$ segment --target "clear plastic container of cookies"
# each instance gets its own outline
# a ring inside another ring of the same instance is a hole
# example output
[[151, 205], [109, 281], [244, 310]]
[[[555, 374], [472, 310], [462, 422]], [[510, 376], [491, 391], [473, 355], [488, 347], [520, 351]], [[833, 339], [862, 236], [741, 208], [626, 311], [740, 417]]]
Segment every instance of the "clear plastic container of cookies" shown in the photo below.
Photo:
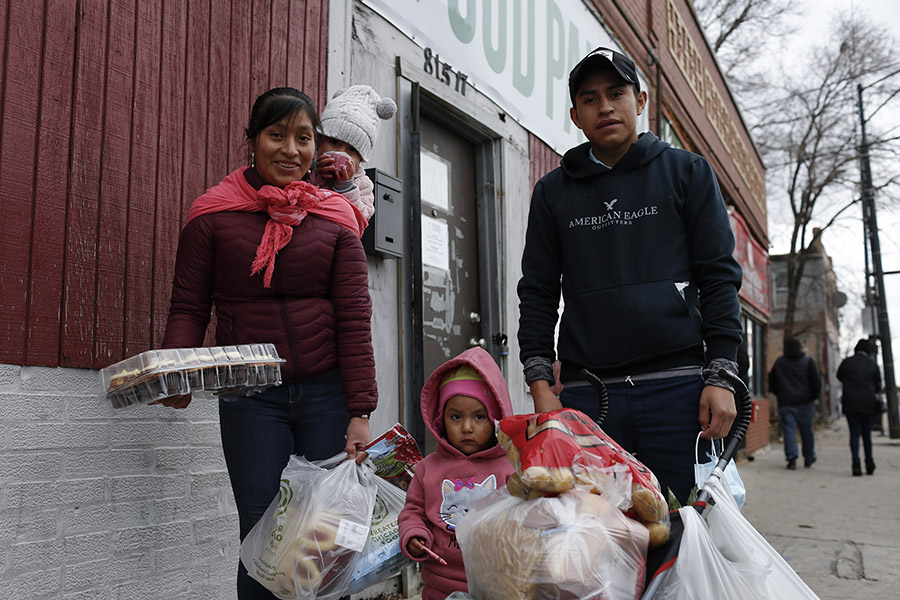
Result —
[[273, 344], [249, 344], [245, 345], [155, 350], [147, 351], [100, 370], [101, 396], [105, 396], [116, 408], [146, 403], [172, 396], [203, 391], [225, 397], [248, 395], [282, 383], [281, 366], [285, 361], [279, 357]]

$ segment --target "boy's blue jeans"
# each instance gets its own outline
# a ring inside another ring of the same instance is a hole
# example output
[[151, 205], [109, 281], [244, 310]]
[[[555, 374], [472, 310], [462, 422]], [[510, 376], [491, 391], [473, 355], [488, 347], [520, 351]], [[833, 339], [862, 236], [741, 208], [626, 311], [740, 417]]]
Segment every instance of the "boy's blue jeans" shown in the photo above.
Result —
[[[699, 430], [699, 400], [705, 383], [700, 375], [676, 377], [630, 383], [615, 383], [606, 385], [609, 398], [608, 415], [601, 428], [620, 445], [653, 472], [659, 481], [665, 497], [667, 486], [681, 503], [685, 502], [695, 484], [694, 465], [695, 444]], [[578, 409], [594, 419], [597, 412], [597, 395], [592, 386], [579, 386], [562, 390], [560, 399], [564, 407]], [[701, 438], [698, 451], [701, 463], [709, 461], [707, 454], [712, 449], [709, 441]]]
[[[278, 492], [281, 474], [291, 454], [304, 455], [309, 461], [332, 457], [344, 449], [349, 416], [345, 408], [340, 372], [336, 370], [317, 378], [296, 384], [285, 384], [262, 391], [250, 397], [219, 401], [220, 425], [223, 449], [240, 521], [240, 540], [244, 538], [264, 513]], [[276, 597], [249, 576], [243, 565], [239, 564], [237, 585], [239, 600], [270, 600]]]
[[815, 413], [815, 402], [811, 402], [801, 405], [780, 405], [778, 409], [784, 437], [784, 447], [785, 457], [788, 462], [799, 457], [796, 435], [799, 428], [801, 439], [803, 457], [808, 463], [816, 458], [813, 426]]

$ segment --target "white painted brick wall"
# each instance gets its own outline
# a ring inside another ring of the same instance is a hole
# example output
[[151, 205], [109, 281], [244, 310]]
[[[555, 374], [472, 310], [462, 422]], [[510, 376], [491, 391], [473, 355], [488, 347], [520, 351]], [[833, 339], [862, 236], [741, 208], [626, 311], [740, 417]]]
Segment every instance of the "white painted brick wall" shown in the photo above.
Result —
[[116, 410], [97, 398], [97, 371], [0, 365], [0, 598], [85, 600], [152, 599], [233, 600], [238, 556], [238, 522], [220, 444], [216, 402], [196, 400], [184, 412], [150, 405]]
[[[97, 371], [0, 365], [0, 599], [30, 600], [234, 600], [236, 571], [239, 554], [238, 519], [222, 453], [216, 402], [196, 400], [184, 411], [156, 406], [135, 406], [117, 410], [96, 396], [98, 381]], [[358, 598], [383, 598], [397, 591], [398, 582], [393, 580], [354, 596]]]

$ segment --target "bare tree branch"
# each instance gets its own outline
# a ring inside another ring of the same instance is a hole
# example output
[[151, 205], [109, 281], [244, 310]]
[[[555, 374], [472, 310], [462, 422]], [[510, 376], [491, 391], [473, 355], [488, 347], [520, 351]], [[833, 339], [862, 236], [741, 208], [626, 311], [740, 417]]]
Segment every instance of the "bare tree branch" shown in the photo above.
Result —
[[[859, 148], [857, 138], [856, 85], [871, 82], [865, 93], [871, 116], [899, 94], [895, 69], [900, 65], [892, 54], [895, 43], [883, 28], [858, 17], [837, 16], [832, 33], [822, 39], [805, 60], [795, 56], [790, 63], [781, 63], [781, 71], [772, 68], [780, 58], [763, 52], [778, 47], [778, 37], [792, 32], [788, 22], [796, 10], [791, 0], [694, 0], [695, 9], [735, 95], [742, 106], [753, 137], [767, 165], [768, 204], [782, 204], [790, 213], [787, 260], [787, 307], [785, 313], [785, 335], [792, 335], [797, 312], [803, 301], [799, 296], [808, 258], [820, 252], [819, 237], [859, 202]], [[900, 155], [899, 136], [867, 126], [871, 164], [884, 164]], [[895, 168], [877, 170], [891, 175], [876, 186], [879, 191], [893, 191], [900, 181]], [[754, 72], [748, 57], [762, 58], [766, 68]]]
[[760, 50], [770, 41], [790, 35], [795, 30], [790, 24], [789, 17], [797, 13], [796, 3], [789, 0], [694, 0], [695, 11], [723, 71], [736, 92], [758, 87], [759, 77], [755, 71], [752, 57], [761, 57]]

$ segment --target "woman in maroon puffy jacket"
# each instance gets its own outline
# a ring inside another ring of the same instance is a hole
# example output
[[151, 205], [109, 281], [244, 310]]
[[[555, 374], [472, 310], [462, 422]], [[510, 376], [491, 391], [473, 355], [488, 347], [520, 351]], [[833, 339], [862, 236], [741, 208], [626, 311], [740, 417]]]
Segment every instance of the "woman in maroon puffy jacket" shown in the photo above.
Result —
[[[246, 133], [250, 166], [238, 169], [195, 201], [179, 241], [170, 310], [163, 346], [169, 348], [202, 346], [212, 307], [216, 306], [216, 345], [273, 343], [286, 363], [282, 366], [283, 384], [237, 400], [219, 400], [222, 443], [240, 519], [240, 538], [244, 538], [278, 493], [280, 474], [292, 453], [316, 460], [345, 451], [352, 456], [370, 441], [368, 418], [377, 401], [370, 322], [371, 302], [368, 290], [366, 257], [359, 238], [366, 221], [352, 205], [337, 194], [302, 182], [313, 160], [319, 121], [310, 97], [292, 88], [275, 88], [255, 101]], [[239, 567], [238, 592], [240, 600], [274, 597]], [[162, 400], [162, 404], [183, 409], [190, 401], [190, 395]]]

